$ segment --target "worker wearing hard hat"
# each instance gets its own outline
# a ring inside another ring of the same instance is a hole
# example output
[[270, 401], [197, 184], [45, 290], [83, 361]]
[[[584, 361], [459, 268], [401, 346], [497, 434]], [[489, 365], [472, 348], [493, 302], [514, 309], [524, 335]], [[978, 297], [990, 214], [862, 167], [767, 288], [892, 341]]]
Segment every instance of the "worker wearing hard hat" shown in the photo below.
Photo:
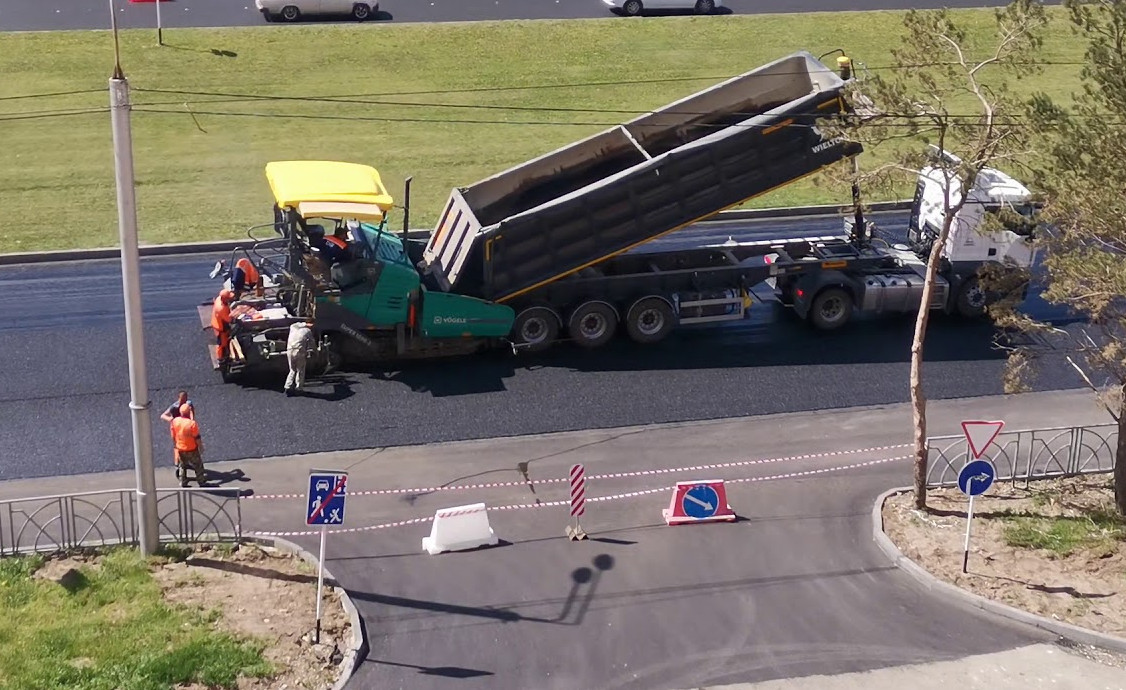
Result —
[[204, 486], [206, 481], [204, 467], [202, 459], [202, 441], [198, 423], [191, 417], [192, 413], [191, 405], [184, 403], [179, 410], [179, 416], [172, 419], [171, 426], [171, 433], [180, 468], [178, 475], [181, 487], [188, 487], [188, 469], [192, 470], [199, 485]]
[[224, 288], [215, 299], [212, 307], [211, 326], [216, 334], [216, 357], [221, 362], [228, 358], [230, 339], [230, 304], [234, 298], [234, 292]]
[[284, 388], [287, 398], [303, 388], [307, 359], [313, 347], [314, 341], [312, 329], [314, 323], [310, 318], [291, 324], [287, 346], [287, 355], [289, 367], [289, 371]]
[[238, 259], [231, 272], [230, 278], [231, 286], [236, 300], [240, 299], [243, 292], [250, 287], [259, 296], [263, 295], [263, 283], [260, 273], [251, 261], [246, 256]]

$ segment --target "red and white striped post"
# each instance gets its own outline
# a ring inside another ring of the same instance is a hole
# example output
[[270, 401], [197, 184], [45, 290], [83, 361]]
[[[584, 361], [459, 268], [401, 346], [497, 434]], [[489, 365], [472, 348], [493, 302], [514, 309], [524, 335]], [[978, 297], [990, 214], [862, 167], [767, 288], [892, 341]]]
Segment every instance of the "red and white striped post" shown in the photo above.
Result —
[[571, 524], [566, 528], [566, 533], [571, 540], [579, 540], [588, 538], [579, 523], [579, 517], [585, 513], [585, 469], [583, 465], [577, 464], [571, 467], [569, 476], [570, 482], [570, 508]]

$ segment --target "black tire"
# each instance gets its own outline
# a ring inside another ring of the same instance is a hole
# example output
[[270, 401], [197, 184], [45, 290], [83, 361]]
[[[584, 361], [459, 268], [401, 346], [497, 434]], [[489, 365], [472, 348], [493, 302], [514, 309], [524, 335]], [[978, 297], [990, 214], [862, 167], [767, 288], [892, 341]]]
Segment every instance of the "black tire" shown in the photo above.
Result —
[[663, 299], [656, 297], [645, 297], [635, 302], [628, 310], [625, 322], [627, 333], [631, 340], [640, 344], [651, 344], [659, 342], [669, 335], [675, 326], [675, 318], [672, 307]]
[[643, 10], [643, 6], [640, 0], [628, 0], [623, 6], [623, 13], [628, 16], [637, 16], [641, 14]]
[[697, 0], [694, 10], [696, 14], [710, 14], [714, 12], [715, 8], [714, 0]]
[[808, 317], [811, 323], [819, 330], [829, 331], [839, 328], [847, 323], [851, 318], [853, 307], [853, 302], [849, 293], [842, 288], [830, 287], [817, 294], [811, 305]]
[[956, 302], [956, 309], [959, 316], [971, 319], [983, 317], [986, 313], [988, 304], [988, 296], [982, 287], [977, 277], [971, 277], [963, 283], [959, 291]]
[[568, 326], [568, 332], [571, 339], [578, 345], [585, 348], [596, 348], [604, 345], [612, 339], [616, 331], [618, 319], [614, 309], [604, 302], [588, 302], [581, 305], [573, 311]]
[[560, 328], [560, 320], [557, 314], [547, 307], [530, 307], [520, 312], [515, 319], [512, 331], [513, 342], [523, 350], [531, 352], [536, 352], [544, 350], [554, 343], [558, 336]]
[[362, 22], [371, 18], [372, 12], [370, 7], [364, 3], [357, 3], [353, 5], [352, 12], [352, 17], [357, 21]]
[[299, 20], [301, 16], [300, 9], [292, 5], [288, 5], [283, 7], [278, 16], [283, 20], [289, 22], [294, 22]]

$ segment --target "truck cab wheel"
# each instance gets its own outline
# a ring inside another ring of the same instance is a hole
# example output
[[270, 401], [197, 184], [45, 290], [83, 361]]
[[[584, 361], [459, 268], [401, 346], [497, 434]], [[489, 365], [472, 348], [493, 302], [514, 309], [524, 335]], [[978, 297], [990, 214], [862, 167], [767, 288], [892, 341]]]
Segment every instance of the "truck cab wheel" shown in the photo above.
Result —
[[577, 345], [588, 348], [594, 348], [604, 345], [612, 339], [615, 333], [618, 319], [614, 309], [606, 303], [600, 302], [587, 302], [575, 309], [570, 318], [568, 328], [569, 335]]
[[843, 289], [834, 287], [825, 289], [816, 296], [811, 305], [808, 318], [815, 327], [820, 330], [834, 330], [846, 324], [851, 317], [853, 306], [852, 298], [848, 292]]
[[959, 315], [965, 318], [979, 318], [985, 315], [988, 302], [988, 297], [977, 277], [972, 277], [963, 283], [959, 291], [956, 303], [956, 308]]
[[560, 326], [560, 319], [556, 313], [545, 307], [531, 307], [520, 312], [515, 319], [512, 332], [514, 342], [525, 351], [535, 352], [543, 350], [550, 346], [558, 337]]
[[639, 300], [632, 305], [627, 313], [625, 326], [629, 337], [635, 342], [642, 344], [651, 344], [663, 340], [672, 330], [675, 326], [675, 317], [671, 306], [665, 300], [658, 297], [647, 297]]

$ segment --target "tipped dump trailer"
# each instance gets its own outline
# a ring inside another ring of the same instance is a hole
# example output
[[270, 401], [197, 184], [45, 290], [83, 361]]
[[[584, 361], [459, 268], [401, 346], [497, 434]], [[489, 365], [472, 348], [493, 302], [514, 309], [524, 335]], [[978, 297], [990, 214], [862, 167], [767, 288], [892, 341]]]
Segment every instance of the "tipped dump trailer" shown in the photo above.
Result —
[[861, 150], [859, 145], [824, 138], [814, 125], [817, 119], [847, 110], [842, 94], [847, 81], [804, 50], [742, 74], [642, 116], [465, 187], [453, 190], [425, 249], [421, 266], [436, 288], [514, 305], [534, 303], [536, 290], [647, 242], [813, 173]]

